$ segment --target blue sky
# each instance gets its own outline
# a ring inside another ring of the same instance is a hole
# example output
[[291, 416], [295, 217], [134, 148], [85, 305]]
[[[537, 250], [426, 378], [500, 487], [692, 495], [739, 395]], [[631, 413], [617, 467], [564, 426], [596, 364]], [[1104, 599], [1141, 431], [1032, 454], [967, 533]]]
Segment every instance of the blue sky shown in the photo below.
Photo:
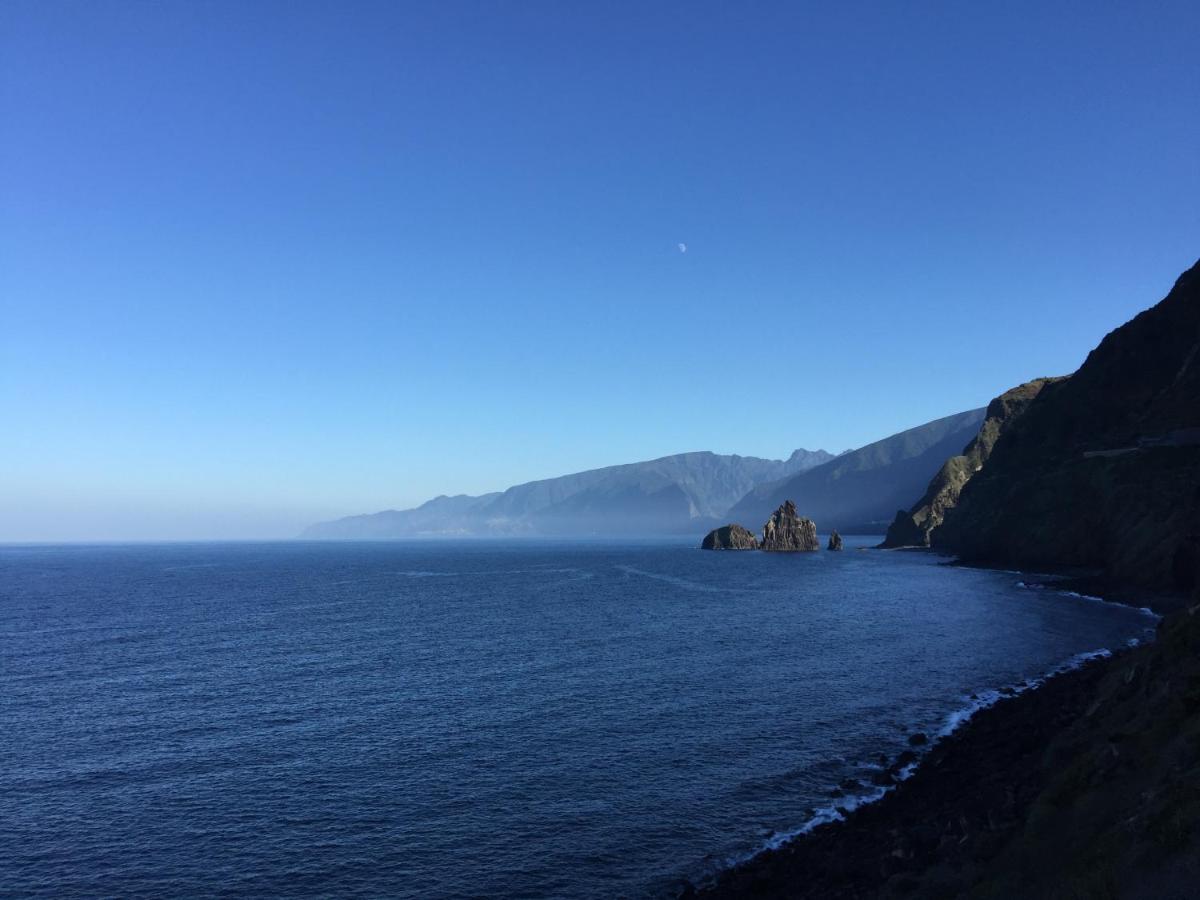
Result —
[[290, 536], [315, 518], [415, 504], [437, 493], [480, 492], [539, 477], [695, 449], [780, 457], [798, 446], [839, 451], [987, 400], [1023, 379], [1072, 371], [1103, 335], [1161, 297], [1200, 253], [1200, 5], [1180, 4], [238, 3], [9, 3], [0, 5], [0, 204], [0, 540]]

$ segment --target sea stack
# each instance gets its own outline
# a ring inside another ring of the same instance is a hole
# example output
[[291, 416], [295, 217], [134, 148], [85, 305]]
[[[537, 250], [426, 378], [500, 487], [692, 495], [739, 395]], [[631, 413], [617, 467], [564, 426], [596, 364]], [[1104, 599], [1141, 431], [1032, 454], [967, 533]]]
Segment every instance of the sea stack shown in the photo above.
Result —
[[757, 539], [749, 530], [738, 524], [731, 524], [712, 530], [703, 540], [701, 549], [710, 550], [757, 550], [759, 545]]
[[831, 532], [828, 543], [827, 549], [831, 551], [839, 551], [843, 550], [843, 540], [838, 531], [835, 529]]
[[790, 552], [803, 551], [810, 552], [819, 550], [815, 523], [810, 519], [798, 515], [794, 501], [786, 500], [772, 515], [764, 527], [761, 548], [766, 551], [775, 551]]

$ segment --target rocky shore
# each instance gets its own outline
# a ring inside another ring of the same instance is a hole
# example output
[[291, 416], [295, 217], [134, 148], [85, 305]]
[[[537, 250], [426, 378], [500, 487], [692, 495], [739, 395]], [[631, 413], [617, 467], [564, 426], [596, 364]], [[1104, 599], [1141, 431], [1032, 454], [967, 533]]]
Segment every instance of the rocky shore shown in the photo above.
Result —
[[[911, 778], [902, 779], [880, 799], [726, 872], [698, 892], [709, 897], [888, 898], [1188, 898], [1200, 896], [1200, 519], [1200, 271], [1200, 262], [1179, 278], [1165, 299], [1107, 335], [1072, 376], [1031, 381], [994, 399], [978, 437], [945, 464], [916, 505], [897, 515], [883, 547], [931, 547], [966, 564], [1053, 573], [1026, 577], [1039, 586], [1148, 606], [1163, 615], [1154, 642], [1117, 652], [982, 709], [962, 727], [929, 748]], [[883, 783], [908, 770], [900, 758], [884, 770]]]
[[[910, 897], [930, 898], [1191, 897], [1200, 878], [1200, 595], [1194, 605], [1161, 620], [1157, 641], [1092, 661], [977, 712], [967, 723], [929, 748], [913, 774], [880, 799], [723, 873], [714, 884], [684, 890], [684, 896], [833, 898]], [[902, 759], [888, 770], [896, 775]]]

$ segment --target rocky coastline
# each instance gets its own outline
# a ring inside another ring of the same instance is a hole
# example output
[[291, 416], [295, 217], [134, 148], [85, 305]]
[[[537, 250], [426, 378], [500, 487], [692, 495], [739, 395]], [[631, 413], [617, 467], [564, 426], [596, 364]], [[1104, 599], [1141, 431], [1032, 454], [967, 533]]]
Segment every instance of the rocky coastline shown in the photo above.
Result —
[[897, 897], [1189, 897], [1200, 874], [1200, 829], [1194, 828], [1200, 804], [1200, 598], [1160, 621], [1155, 641], [1103, 655], [1033, 684], [1029, 690], [1004, 689], [998, 702], [979, 709], [964, 724], [917, 755], [907, 750], [883, 770], [879, 784], [891, 788], [881, 797], [721, 873], [710, 885], [687, 885], [680, 896], [834, 898]]
[[1108, 334], [1071, 377], [1031, 381], [993, 400], [979, 436], [945, 464], [916, 505], [897, 514], [883, 548], [928, 548], [957, 558], [952, 564], [1039, 572], [1024, 576], [1030, 586], [1148, 607], [1161, 616], [1154, 641], [1114, 651], [986, 707], [926, 751], [911, 775], [891, 787], [885, 782], [909, 771], [898, 758], [884, 771], [884, 796], [720, 874], [713, 884], [683, 891], [710, 897], [868, 898], [1194, 898], [1200, 874], [1200, 403], [1200, 263], [1181, 276], [1164, 300]]

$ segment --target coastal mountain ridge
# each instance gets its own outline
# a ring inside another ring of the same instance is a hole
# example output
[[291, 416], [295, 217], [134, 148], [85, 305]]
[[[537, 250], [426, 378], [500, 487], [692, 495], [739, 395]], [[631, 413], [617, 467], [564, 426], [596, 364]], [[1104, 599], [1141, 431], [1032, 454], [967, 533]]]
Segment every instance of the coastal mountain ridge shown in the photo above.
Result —
[[1048, 383], [999, 436], [984, 466], [966, 484], [942, 524], [930, 532], [930, 546], [969, 561], [1021, 568], [1076, 567], [1097, 571], [1110, 581], [1158, 589], [1190, 590], [1200, 523], [1200, 266], [1199, 262], [1182, 275], [1164, 299], [1107, 335], [1070, 378]]
[[986, 413], [984, 407], [947, 416], [876, 441], [810, 470], [760, 484], [746, 494], [727, 512], [728, 521], [757, 523], [767, 519], [772, 511], [791, 498], [804, 515], [815, 520], [822, 531], [834, 528], [843, 533], [883, 533], [899, 508], [908, 508], [923, 492], [932, 478], [949, 456], [957, 453], [976, 436]]
[[686, 533], [717, 520], [756, 484], [795, 474], [837, 459], [825, 450], [796, 449], [785, 461], [701, 451], [676, 454], [648, 461], [612, 466], [516, 485], [504, 491], [477, 496], [439, 496], [411, 510], [390, 510], [312, 525], [300, 536], [307, 539], [386, 539], [416, 537], [527, 536], [544, 535], [644, 535]]
[[977, 436], [986, 411], [980, 408], [939, 418], [836, 456], [825, 451], [795, 450], [785, 461], [699, 451], [673, 455], [649, 461], [607, 467], [513, 486], [506, 490], [478, 496], [439, 496], [411, 510], [388, 510], [310, 525], [299, 537], [306, 539], [369, 540], [426, 537], [576, 536], [646, 536], [703, 532], [729, 521], [762, 522], [789, 498], [823, 530], [833, 528], [845, 533], [884, 533], [898, 508], [908, 508], [948, 458]]

